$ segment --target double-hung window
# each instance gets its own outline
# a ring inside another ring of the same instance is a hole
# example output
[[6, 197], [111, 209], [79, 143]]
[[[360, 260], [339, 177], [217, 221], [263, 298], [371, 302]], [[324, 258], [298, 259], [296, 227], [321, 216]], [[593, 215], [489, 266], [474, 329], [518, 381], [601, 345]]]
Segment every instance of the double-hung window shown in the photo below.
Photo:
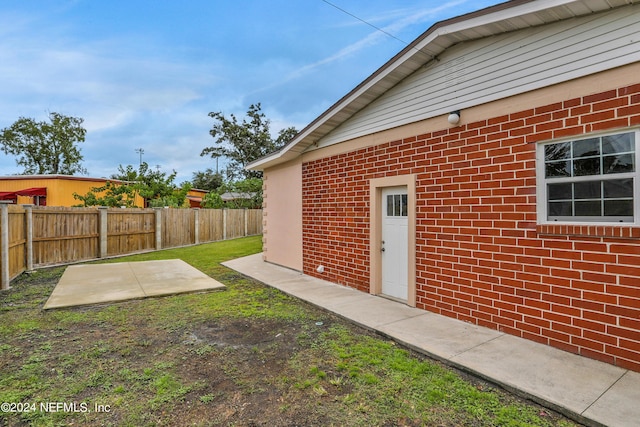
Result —
[[636, 223], [639, 216], [638, 207], [640, 201], [638, 195], [638, 171], [636, 146], [637, 132], [630, 131], [621, 133], [579, 138], [568, 141], [547, 143], [538, 145], [538, 211], [543, 222], [589, 222]]

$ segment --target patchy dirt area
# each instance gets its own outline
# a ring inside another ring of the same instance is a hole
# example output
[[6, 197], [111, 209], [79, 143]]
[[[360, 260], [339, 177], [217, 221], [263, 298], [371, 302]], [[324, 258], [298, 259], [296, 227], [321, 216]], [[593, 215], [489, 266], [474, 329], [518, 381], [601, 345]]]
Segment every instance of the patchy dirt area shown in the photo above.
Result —
[[[222, 424], [239, 422], [243, 425], [322, 425], [322, 421], [312, 409], [316, 405], [318, 397], [314, 395], [313, 402], [308, 402], [309, 396], [303, 392], [283, 395], [282, 385], [286, 384], [290, 361], [303, 349], [297, 338], [304, 332], [302, 326], [293, 322], [269, 321], [249, 322], [246, 318], [199, 325], [188, 333], [183, 343], [193, 347], [194, 356], [177, 367], [180, 376], [194, 382], [203, 382], [207, 386], [197, 391], [198, 395], [209, 395], [213, 397], [207, 408], [216, 415], [216, 421]], [[174, 415], [176, 421], [181, 420], [197, 423], [202, 418], [190, 408], [185, 408]], [[315, 339], [322, 330], [318, 328], [305, 333], [307, 341]]]
[[334, 316], [237, 275], [227, 273], [217, 278], [229, 286], [227, 291], [141, 300], [102, 306], [46, 311], [40, 310], [62, 270], [58, 269], [27, 276], [17, 281], [11, 291], [0, 293], [0, 401], [23, 403], [61, 402], [87, 405], [87, 410], [47, 412], [41, 410], [0, 413], [0, 426], [69, 425], [260, 426], [380, 425], [397, 426], [470, 426], [503, 425], [575, 426], [572, 422], [555, 413], [519, 399], [487, 383], [453, 371]]

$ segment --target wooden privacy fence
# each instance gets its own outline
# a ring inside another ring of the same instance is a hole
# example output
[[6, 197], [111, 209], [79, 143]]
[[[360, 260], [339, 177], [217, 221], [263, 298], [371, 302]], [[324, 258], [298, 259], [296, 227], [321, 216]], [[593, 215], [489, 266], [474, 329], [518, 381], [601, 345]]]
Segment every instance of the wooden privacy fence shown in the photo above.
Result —
[[261, 234], [262, 230], [262, 210], [236, 209], [143, 209], [46, 207], [0, 203], [0, 289], [7, 289], [11, 279], [23, 272], [38, 267], [183, 246]]

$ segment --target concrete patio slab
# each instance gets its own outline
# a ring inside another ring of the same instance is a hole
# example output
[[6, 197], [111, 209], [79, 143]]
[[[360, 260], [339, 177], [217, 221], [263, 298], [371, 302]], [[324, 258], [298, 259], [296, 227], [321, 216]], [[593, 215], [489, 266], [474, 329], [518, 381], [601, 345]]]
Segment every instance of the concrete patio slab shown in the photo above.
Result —
[[68, 266], [43, 308], [50, 309], [74, 306], [98, 304], [150, 297], [195, 292], [200, 292], [225, 288], [222, 284], [213, 279], [181, 260], [170, 260], [101, 264], [89, 264]]
[[640, 374], [531, 341], [407, 306], [403, 304], [344, 287], [279, 266], [263, 262], [262, 253], [222, 263], [228, 267], [282, 291], [330, 311], [426, 354], [493, 382], [556, 410], [588, 426], [630, 427], [640, 425]]

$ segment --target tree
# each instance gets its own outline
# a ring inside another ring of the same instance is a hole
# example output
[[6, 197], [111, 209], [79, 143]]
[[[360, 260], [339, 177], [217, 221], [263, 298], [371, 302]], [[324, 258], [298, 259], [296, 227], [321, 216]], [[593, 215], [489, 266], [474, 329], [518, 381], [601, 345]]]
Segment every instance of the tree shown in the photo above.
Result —
[[223, 157], [228, 158], [230, 162], [229, 166], [233, 172], [233, 177], [250, 178], [262, 178], [262, 172], [244, 170], [247, 164], [284, 146], [297, 132], [293, 126], [280, 131], [277, 138], [273, 139], [270, 132], [270, 122], [261, 111], [261, 105], [257, 103], [250, 106], [247, 112], [247, 116], [240, 124], [235, 115], [231, 114], [229, 119], [221, 112], [212, 112], [208, 115], [217, 121], [209, 132], [214, 139], [214, 146], [204, 148], [200, 156], [209, 155], [214, 158]]
[[[132, 165], [128, 165], [125, 167], [119, 164], [118, 169], [118, 173], [111, 175], [111, 178], [127, 182], [133, 182], [138, 180], [139, 171], [135, 169]], [[148, 166], [145, 162], [145, 167], [144, 171], [148, 169]], [[140, 166], [140, 170], [144, 170], [142, 164]]]
[[135, 207], [135, 199], [138, 194], [145, 200], [147, 207], [163, 207], [168, 206], [177, 208], [188, 207], [186, 196], [191, 188], [191, 183], [186, 182], [177, 187], [173, 182], [177, 173], [175, 170], [169, 175], [159, 170], [151, 170], [146, 162], [142, 162], [137, 172], [131, 164], [125, 167], [119, 165], [117, 174], [112, 174], [111, 179], [121, 181], [115, 184], [108, 180], [104, 186], [92, 188], [90, 192], [85, 195], [74, 194], [74, 198], [81, 201], [83, 206], [105, 206], [116, 207], [120, 206]]
[[229, 192], [250, 196], [247, 198], [240, 198], [232, 200], [226, 203], [228, 208], [234, 208], [238, 209], [243, 208], [254, 209], [258, 209], [262, 207], [263, 197], [263, 183], [261, 179], [257, 178], [251, 178], [240, 181], [229, 183]]
[[110, 178], [128, 182], [135, 192], [145, 199], [150, 207], [164, 206], [181, 207], [186, 203], [186, 195], [191, 187], [191, 183], [184, 183], [178, 189], [174, 183], [174, 180], [177, 174], [175, 170], [168, 176], [166, 172], [151, 169], [146, 162], [142, 162], [137, 172], [131, 164], [124, 167], [120, 164], [117, 174], [113, 174]]
[[85, 195], [80, 195], [77, 193], [73, 193], [74, 198], [82, 202], [79, 206], [87, 207], [88, 206], [124, 207], [131, 208], [135, 207], [135, 188], [127, 183], [114, 183], [108, 180], [103, 187], [92, 187], [90, 191]]
[[59, 174], [72, 175], [76, 173], [87, 174], [86, 169], [82, 167], [81, 162], [83, 158], [77, 144], [85, 141], [86, 130], [82, 127], [83, 119], [75, 117], [66, 116], [52, 111], [49, 115], [49, 122], [36, 122], [35, 119], [21, 117], [9, 127], [0, 130], [0, 145], [5, 153], [17, 156], [16, 163], [24, 168], [23, 174]]
[[220, 209], [224, 208], [224, 203], [221, 197], [221, 195], [216, 192], [210, 192], [205, 195], [202, 200], [201, 205], [202, 208], [216, 209]]
[[189, 207], [186, 199], [186, 195], [192, 187], [190, 182], [183, 182], [180, 187], [173, 187], [170, 194], [165, 195], [149, 199], [148, 204], [149, 207], [167, 207], [180, 208]]
[[[205, 208], [213, 208], [218, 209], [224, 207], [234, 209], [241, 209], [245, 208], [252, 209], [257, 209], [261, 208], [263, 199], [262, 182], [261, 178], [250, 178], [244, 180], [226, 183], [224, 184], [215, 191], [208, 193], [203, 199], [201, 206]], [[225, 193], [235, 193], [240, 197], [224, 202], [220, 196]]]
[[215, 190], [223, 185], [224, 181], [222, 174], [215, 172], [210, 168], [207, 168], [204, 172], [198, 171], [193, 173], [192, 184], [194, 188], [211, 191]]

